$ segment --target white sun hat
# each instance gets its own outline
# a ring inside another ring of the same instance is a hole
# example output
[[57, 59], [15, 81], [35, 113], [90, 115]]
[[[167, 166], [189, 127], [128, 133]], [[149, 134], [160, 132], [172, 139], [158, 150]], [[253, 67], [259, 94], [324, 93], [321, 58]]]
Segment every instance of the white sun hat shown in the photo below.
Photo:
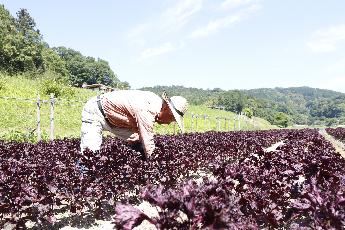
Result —
[[188, 106], [188, 102], [187, 101], [184, 97], [180, 96], [173, 96], [169, 99], [165, 91], [162, 95], [163, 100], [167, 103], [181, 131], [184, 132], [183, 120], [183, 116], [187, 110]]

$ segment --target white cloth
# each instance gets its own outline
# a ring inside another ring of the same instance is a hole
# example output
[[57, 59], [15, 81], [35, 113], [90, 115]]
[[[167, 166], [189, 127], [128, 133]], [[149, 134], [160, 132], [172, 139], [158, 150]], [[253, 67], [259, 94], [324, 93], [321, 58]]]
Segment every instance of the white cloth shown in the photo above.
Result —
[[97, 97], [93, 97], [85, 104], [82, 113], [81, 141], [80, 146], [82, 152], [87, 148], [93, 151], [96, 151], [100, 149], [102, 142], [102, 130], [106, 130], [114, 134], [118, 137], [125, 140], [133, 138], [136, 134], [129, 129], [125, 128], [121, 128], [110, 125], [102, 114], [98, 107], [97, 102]]

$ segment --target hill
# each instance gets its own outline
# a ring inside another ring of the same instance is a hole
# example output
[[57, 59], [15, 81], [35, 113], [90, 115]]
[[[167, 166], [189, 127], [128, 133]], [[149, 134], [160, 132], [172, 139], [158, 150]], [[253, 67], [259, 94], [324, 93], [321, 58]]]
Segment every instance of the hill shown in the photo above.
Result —
[[210, 90], [199, 89], [195, 88], [188, 88], [181, 86], [155, 86], [141, 89], [150, 90], [159, 94], [164, 90], [173, 95], [180, 95], [184, 96], [193, 104], [217, 107], [224, 107], [227, 111], [252, 113], [254, 116], [261, 117], [273, 123], [284, 127], [295, 124], [300, 125], [312, 125], [331, 126], [345, 123], [345, 94], [339, 92], [323, 89], [307, 87], [273, 88], [263, 88], [247, 90], [230, 90], [226, 91], [218, 88]]
[[345, 94], [330, 90], [307, 87], [291, 87], [289, 88], [259, 89], [247, 90], [243, 92], [248, 95], [261, 100], [270, 105], [273, 109], [290, 115], [293, 119], [294, 123], [298, 124], [319, 125], [323, 125], [330, 126], [345, 122]]

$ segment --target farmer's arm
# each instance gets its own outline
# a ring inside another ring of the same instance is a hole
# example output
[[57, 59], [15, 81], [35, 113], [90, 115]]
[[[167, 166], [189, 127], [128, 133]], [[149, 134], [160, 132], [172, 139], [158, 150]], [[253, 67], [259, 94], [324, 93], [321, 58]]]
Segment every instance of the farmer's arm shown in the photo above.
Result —
[[137, 125], [139, 134], [139, 139], [143, 146], [145, 155], [146, 155], [146, 158], [150, 158], [155, 148], [154, 137], [153, 127], [154, 123], [154, 114], [149, 111], [147, 111], [141, 110], [140, 112], [136, 114]]

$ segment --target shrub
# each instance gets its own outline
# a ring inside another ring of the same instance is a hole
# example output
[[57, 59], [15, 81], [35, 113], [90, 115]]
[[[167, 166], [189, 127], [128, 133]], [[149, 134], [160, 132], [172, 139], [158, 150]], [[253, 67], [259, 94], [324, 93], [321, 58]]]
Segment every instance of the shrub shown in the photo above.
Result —
[[64, 86], [62, 90], [62, 95], [66, 98], [70, 99], [74, 99], [76, 93], [74, 88], [70, 86]]
[[44, 79], [43, 81], [42, 79], [40, 90], [43, 94], [47, 95], [54, 94], [55, 97], [58, 97], [62, 95], [63, 87], [54, 79]]
[[58, 97], [63, 96], [69, 98], [70, 98], [74, 97], [75, 93], [75, 91], [72, 87], [68, 85], [68, 80], [60, 75], [50, 71], [46, 71], [43, 75], [40, 76], [41, 80], [40, 89], [41, 93], [45, 94], [46, 95], [54, 94], [55, 97]]

